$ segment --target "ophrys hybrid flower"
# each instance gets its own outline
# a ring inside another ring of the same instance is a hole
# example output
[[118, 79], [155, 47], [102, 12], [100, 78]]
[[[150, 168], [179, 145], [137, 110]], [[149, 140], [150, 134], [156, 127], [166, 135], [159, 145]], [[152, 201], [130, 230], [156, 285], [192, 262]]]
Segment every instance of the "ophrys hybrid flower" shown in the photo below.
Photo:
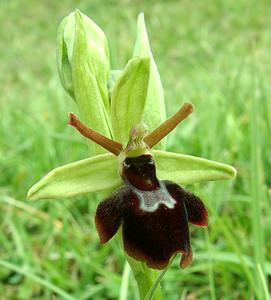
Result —
[[[138, 34], [133, 57], [122, 71], [110, 70], [109, 55], [106, 38], [100, 28], [84, 15], [77, 11], [63, 20], [59, 30], [58, 64], [60, 76], [64, 87], [77, 104], [83, 123], [71, 113], [70, 123], [94, 142], [89, 143], [91, 157], [53, 170], [29, 190], [28, 197], [32, 199], [72, 197], [96, 191], [116, 190], [110, 196], [99, 204], [96, 214], [96, 225], [102, 243], [107, 242], [122, 225], [124, 248], [129, 255], [153, 268], [164, 268], [173, 254], [183, 252], [181, 266], [185, 266], [191, 261], [192, 255], [189, 238], [188, 221], [199, 226], [207, 226], [207, 212], [201, 200], [193, 194], [187, 192], [179, 186], [197, 182], [211, 180], [228, 179], [235, 176], [235, 170], [230, 166], [196, 157], [163, 151], [166, 143], [161, 141], [175, 126], [192, 112], [192, 105], [186, 104], [172, 117], [166, 121], [163, 92], [159, 74], [150, 49], [144, 22], [143, 15], [138, 16]], [[146, 122], [149, 132], [144, 128]], [[104, 149], [112, 152], [106, 154]]]
[[146, 263], [148, 267], [162, 269], [167, 266], [171, 257], [178, 252], [183, 252], [181, 266], [185, 267], [192, 260], [192, 252], [189, 239], [188, 221], [199, 226], [207, 226], [208, 220], [208, 213], [201, 200], [191, 193], [187, 192], [174, 182], [165, 180], [159, 180], [156, 175], [155, 161], [151, 149], [181, 121], [191, 113], [193, 109], [192, 104], [186, 103], [175, 115], [166, 121], [151, 133], [147, 134], [146, 127], [142, 124], [135, 125], [131, 130], [129, 142], [125, 148], [119, 143], [111, 140], [86, 127], [74, 114], [70, 114], [70, 124], [75, 127], [84, 135], [118, 156], [119, 170], [123, 185], [106, 199], [99, 204], [96, 214], [95, 221], [101, 242], [105, 243], [115, 235], [120, 226], [122, 226], [123, 245], [126, 252], [132, 257]]

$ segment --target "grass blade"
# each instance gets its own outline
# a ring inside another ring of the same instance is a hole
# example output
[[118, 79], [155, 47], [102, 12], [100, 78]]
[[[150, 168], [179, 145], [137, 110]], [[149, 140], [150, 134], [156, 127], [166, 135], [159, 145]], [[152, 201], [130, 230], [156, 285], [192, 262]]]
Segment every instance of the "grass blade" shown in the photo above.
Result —
[[63, 299], [68, 300], [75, 300], [77, 299], [73, 297], [60, 288], [56, 286], [50, 282], [30, 272], [29, 269], [24, 267], [15, 265], [9, 262], [0, 259], [0, 266], [11, 270], [23, 275], [48, 289], [62, 297]]

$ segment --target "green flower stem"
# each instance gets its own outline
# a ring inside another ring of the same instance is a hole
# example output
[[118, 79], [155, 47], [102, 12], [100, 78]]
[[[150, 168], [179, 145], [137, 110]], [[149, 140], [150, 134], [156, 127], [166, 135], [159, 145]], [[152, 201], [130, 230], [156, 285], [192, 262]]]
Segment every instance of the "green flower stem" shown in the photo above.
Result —
[[[155, 300], [164, 300], [164, 299], [159, 281], [157, 280], [159, 277], [159, 272], [153, 269], [148, 268], [145, 263], [144, 263], [137, 261], [131, 257], [127, 255], [124, 249], [121, 230], [119, 230], [117, 237], [124, 252], [128, 263], [133, 273], [135, 279], [137, 283], [140, 297], [140, 300], [150, 299]], [[150, 294], [153, 294], [152, 297], [149, 297]], [[145, 297], [148, 295], [148, 298]]]
[[145, 300], [151, 300], [153, 299], [153, 295], [154, 293], [157, 289], [158, 287], [161, 291], [160, 283], [166, 273], [171, 265], [175, 257], [175, 255], [171, 260], [167, 267], [162, 271], [160, 273], [156, 280], [152, 286], [149, 290], [144, 299]]
[[[145, 263], [139, 262], [130, 257], [126, 254], [126, 258], [130, 266], [137, 283], [139, 291], [140, 299], [142, 300], [146, 299], [147, 294], [149, 294], [149, 292], [155, 284], [157, 279], [159, 275], [158, 271], [148, 268]], [[148, 299], [159, 300], [164, 300], [160, 284], [158, 284], [154, 292], [152, 297]]]

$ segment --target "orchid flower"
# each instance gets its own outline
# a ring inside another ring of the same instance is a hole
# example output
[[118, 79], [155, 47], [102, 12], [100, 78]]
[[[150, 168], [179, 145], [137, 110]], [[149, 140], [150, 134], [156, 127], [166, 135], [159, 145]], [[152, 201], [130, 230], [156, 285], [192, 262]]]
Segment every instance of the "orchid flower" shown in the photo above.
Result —
[[192, 254], [189, 237], [188, 222], [200, 226], [208, 226], [208, 213], [201, 199], [180, 186], [204, 181], [230, 179], [236, 175], [235, 169], [228, 165], [188, 155], [164, 151], [166, 146], [166, 136], [182, 121], [193, 112], [193, 104], [185, 103], [176, 114], [166, 120], [163, 90], [159, 74], [151, 51], [145, 26], [143, 14], [138, 15], [137, 37], [132, 58], [123, 70], [110, 70], [109, 53], [106, 37], [100, 28], [78, 10], [65, 18], [61, 23], [58, 36], [58, 69], [63, 86], [76, 103], [80, 114], [80, 119], [71, 112], [69, 123], [90, 140], [89, 145], [90, 157], [55, 169], [48, 174], [32, 187], [28, 193], [28, 199], [52, 199], [72, 197], [98, 191], [115, 191], [98, 205], [95, 218], [96, 226], [101, 243], [107, 243], [122, 227], [123, 246], [128, 255], [138, 261], [145, 263], [150, 268], [163, 269], [168, 265], [171, 258], [178, 252], [182, 252], [181, 267], [185, 267], [191, 262]]

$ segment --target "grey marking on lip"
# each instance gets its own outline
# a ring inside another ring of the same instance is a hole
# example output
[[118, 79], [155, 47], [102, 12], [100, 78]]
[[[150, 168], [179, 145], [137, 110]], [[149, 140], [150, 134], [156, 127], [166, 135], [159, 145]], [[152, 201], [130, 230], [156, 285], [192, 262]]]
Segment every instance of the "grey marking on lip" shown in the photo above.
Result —
[[134, 188], [133, 190], [138, 197], [140, 201], [140, 209], [147, 212], [152, 212], [156, 211], [161, 204], [163, 204], [168, 207], [168, 208], [173, 209], [176, 203], [176, 201], [168, 192], [164, 183], [160, 181], [160, 188], [156, 190], [152, 191], [144, 191]]

